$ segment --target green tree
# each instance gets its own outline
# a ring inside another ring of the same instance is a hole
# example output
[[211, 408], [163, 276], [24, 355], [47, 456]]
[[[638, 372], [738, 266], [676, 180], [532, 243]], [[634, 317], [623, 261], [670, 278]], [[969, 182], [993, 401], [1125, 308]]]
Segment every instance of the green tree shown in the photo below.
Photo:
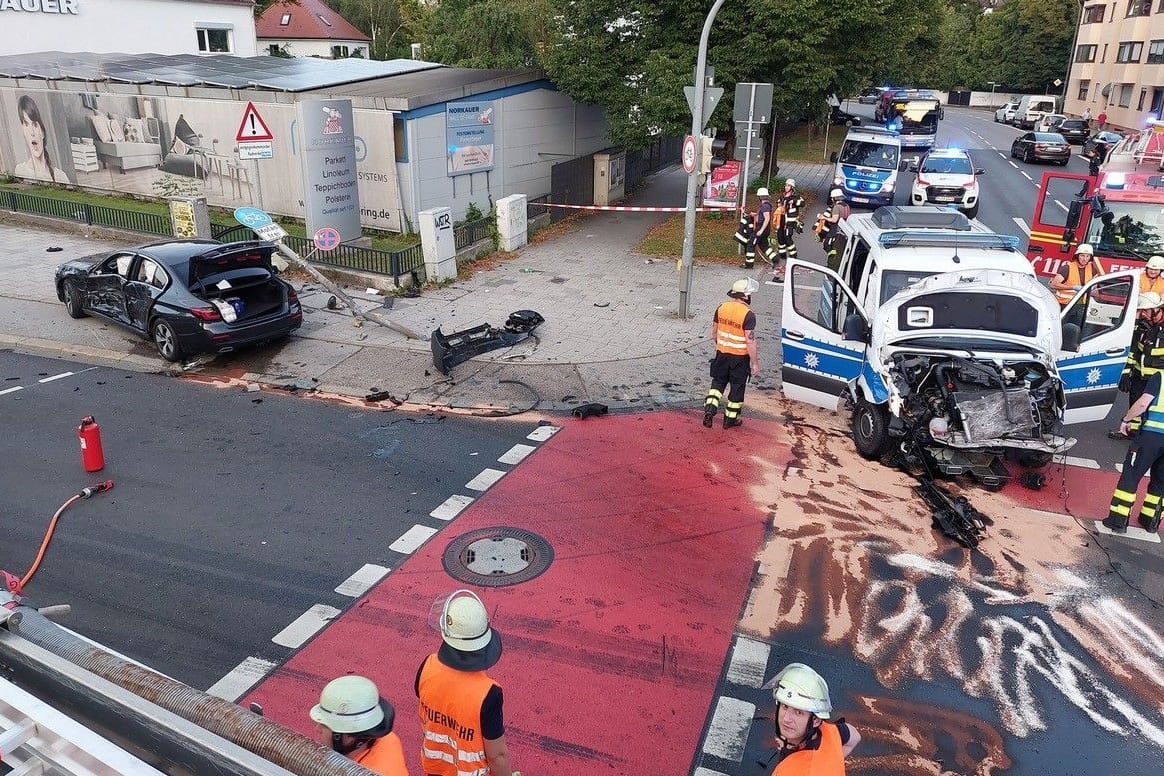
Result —
[[420, 36], [424, 20], [431, 12], [417, 0], [328, 0], [329, 6], [372, 39], [369, 59], [381, 60], [410, 57], [410, 44], [421, 40]]
[[551, 0], [443, 0], [429, 19], [422, 43], [425, 58], [452, 66], [480, 68], [531, 68], [539, 65], [540, 53], [550, 32], [555, 10]]

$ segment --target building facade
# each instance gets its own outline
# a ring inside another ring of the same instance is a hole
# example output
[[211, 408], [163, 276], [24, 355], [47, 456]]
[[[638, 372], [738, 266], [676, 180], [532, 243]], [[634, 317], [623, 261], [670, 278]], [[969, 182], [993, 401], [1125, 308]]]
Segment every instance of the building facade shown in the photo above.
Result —
[[1149, 120], [1160, 119], [1164, 106], [1164, 0], [1109, 0], [1105, 2], [1084, 2], [1080, 18], [1064, 102], [1065, 112], [1078, 115], [1089, 109], [1093, 117], [1106, 112], [1109, 125], [1125, 129], [1141, 129]]
[[370, 38], [320, 0], [284, 0], [268, 7], [255, 23], [260, 52], [277, 56], [287, 54], [293, 57], [315, 57], [333, 59], [369, 56]]
[[201, 54], [223, 53], [246, 57], [256, 55], [256, 44], [253, 0], [0, 0], [0, 53], [7, 55], [50, 51], [107, 53], [122, 52], [146, 52], [160, 54]]

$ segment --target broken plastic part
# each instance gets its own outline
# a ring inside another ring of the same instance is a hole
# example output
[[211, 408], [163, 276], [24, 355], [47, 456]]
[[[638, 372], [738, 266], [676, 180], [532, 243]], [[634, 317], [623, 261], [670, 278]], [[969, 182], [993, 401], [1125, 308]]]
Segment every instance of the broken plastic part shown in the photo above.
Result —
[[476, 355], [496, 349], [513, 346], [529, 338], [533, 332], [545, 320], [540, 314], [531, 310], [520, 310], [510, 314], [504, 327], [500, 329], [489, 324], [485, 324], [445, 335], [438, 327], [430, 336], [430, 343], [434, 365], [441, 374], [448, 375], [452, 368]]

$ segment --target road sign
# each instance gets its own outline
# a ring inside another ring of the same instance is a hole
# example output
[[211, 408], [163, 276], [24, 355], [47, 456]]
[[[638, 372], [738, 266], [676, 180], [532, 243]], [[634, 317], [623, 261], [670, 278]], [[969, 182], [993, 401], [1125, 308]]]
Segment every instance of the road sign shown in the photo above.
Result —
[[696, 140], [693, 136], [687, 135], [683, 142], [681, 156], [684, 170], [689, 174], [695, 171], [698, 157], [698, 148]]
[[288, 234], [279, 224], [272, 222], [259, 227], [252, 228], [261, 239], [273, 242], [280, 240]]
[[763, 139], [761, 135], [762, 124], [741, 122], [736, 124], [737, 132], [736, 143], [733, 156], [734, 159], [745, 162], [745, 167], [749, 167], [757, 162], [763, 151]]
[[239, 141], [238, 148], [238, 156], [240, 160], [255, 160], [270, 159], [274, 158], [272, 141]]
[[339, 232], [335, 229], [331, 227], [323, 227], [314, 232], [313, 241], [317, 249], [326, 252], [336, 249], [340, 244], [341, 240]]
[[[700, 129], [707, 127], [711, 116], [724, 92], [723, 87], [707, 87], [704, 89], [703, 112], [703, 125]], [[685, 86], [684, 91], [689, 107], [693, 115], [695, 111], [696, 86]]]
[[257, 229], [273, 222], [272, 217], [266, 212], [258, 208], [250, 207], [240, 207], [235, 209], [233, 214], [236, 221], [242, 225]]
[[270, 141], [274, 139], [270, 130], [259, 114], [253, 102], [248, 102], [235, 139], [239, 141]]
[[769, 123], [771, 116], [773, 100], [773, 85], [769, 83], [738, 83], [735, 92], [733, 114], [733, 121], [737, 123], [746, 122], [765, 124]]

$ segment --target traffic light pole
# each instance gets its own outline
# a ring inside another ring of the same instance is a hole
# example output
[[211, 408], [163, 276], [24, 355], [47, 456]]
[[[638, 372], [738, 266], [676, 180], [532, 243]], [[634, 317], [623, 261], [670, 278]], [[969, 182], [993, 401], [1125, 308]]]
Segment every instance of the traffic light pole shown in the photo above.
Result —
[[[689, 174], [682, 255], [680, 269], [679, 318], [685, 321], [689, 316], [689, 299], [692, 283], [692, 272], [694, 245], [695, 223], [700, 191], [699, 176], [699, 165]], [[695, 92], [692, 108], [692, 136], [698, 138], [702, 135], [704, 119], [703, 113], [704, 97], [706, 85], [707, 51], [711, 27], [717, 14], [726, 0], [716, 0], [705, 19], [697, 56]]]

